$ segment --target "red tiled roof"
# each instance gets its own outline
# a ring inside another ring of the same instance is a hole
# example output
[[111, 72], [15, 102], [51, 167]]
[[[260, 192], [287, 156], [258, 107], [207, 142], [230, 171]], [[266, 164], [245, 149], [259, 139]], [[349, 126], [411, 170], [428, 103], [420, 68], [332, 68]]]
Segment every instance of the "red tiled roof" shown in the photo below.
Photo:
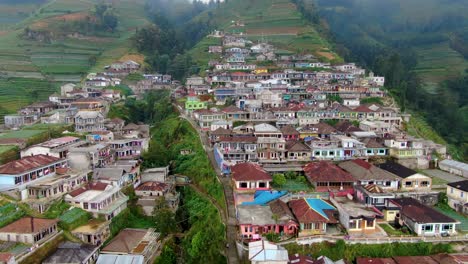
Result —
[[314, 260], [312, 259], [313, 258], [308, 256], [296, 254], [294, 255], [289, 255], [289, 262], [287, 263], [300, 264], [314, 264]]
[[319, 162], [315, 162], [309, 163], [304, 166], [304, 170], [305, 174], [309, 180], [309, 181], [314, 182], [355, 182], [356, 180], [350, 174], [343, 170], [339, 167], [330, 162], [321, 161]]
[[251, 163], [240, 163], [231, 167], [232, 178], [236, 181], [252, 181], [267, 180], [271, 181], [272, 177], [262, 168], [257, 164]]
[[364, 168], [368, 170], [368, 168], [369, 170], [372, 166], [373, 165], [365, 161], [360, 159], [355, 159], [357, 160], [353, 160], [351, 161], [359, 166]]
[[34, 233], [38, 232], [55, 224], [58, 222], [58, 219], [48, 219], [28, 217], [24, 217], [0, 229], [1, 234], [2, 233], [12, 233], [27, 234]]
[[135, 189], [135, 191], [164, 191], [168, 188], [168, 184], [162, 182], [158, 182], [150, 181], [151, 182], [146, 182], [142, 184]]
[[364, 105], [361, 105], [359, 106], [353, 110], [356, 112], [375, 112], [368, 107]]
[[438, 264], [438, 262], [433, 259], [429, 256], [395, 256], [393, 258], [396, 264]]
[[356, 260], [356, 264], [396, 264], [396, 262], [391, 258], [366, 258], [358, 257]]
[[324, 210], [324, 211], [327, 215], [329, 219], [327, 219], [317, 212], [311, 208], [305, 199], [300, 199], [298, 200], [293, 200], [288, 203], [291, 209], [297, 220], [301, 223], [323, 222], [330, 223], [336, 223], [337, 221], [332, 215], [332, 213], [326, 211], [333, 211], [331, 210]]
[[0, 174], [15, 175], [19, 174], [38, 168], [46, 166], [61, 160], [60, 158], [44, 155], [40, 154], [42, 155], [28, 156], [18, 160], [12, 161], [0, 166]]
[[0, 263], [9, 263], [10, 259], [14, 258], [14, 255], [12, 253], [4, 252], [0, 252]]

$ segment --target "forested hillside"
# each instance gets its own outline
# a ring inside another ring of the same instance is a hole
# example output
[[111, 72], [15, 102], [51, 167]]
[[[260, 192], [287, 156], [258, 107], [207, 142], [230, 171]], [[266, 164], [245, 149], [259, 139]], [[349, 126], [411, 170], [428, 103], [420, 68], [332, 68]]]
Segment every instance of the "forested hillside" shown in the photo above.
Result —
[[468, 108], [466, 100], [468, 88], [467, 77], [467, 70], [468, 0], [414, 0], [410, 1], [396, 0], [383, 1], [361, 0], [319, 0], [315, 1], [303, 0], [292, 0], [297, 3], [304, 15], [312, 22], [324, 25], [329, 29], [337, 51], [348, 61], [354, 61], [386, 77], [387, 86], [404, 110], [420, 114], [451, 146], [452, 153], [458, 158], [468, 159]]

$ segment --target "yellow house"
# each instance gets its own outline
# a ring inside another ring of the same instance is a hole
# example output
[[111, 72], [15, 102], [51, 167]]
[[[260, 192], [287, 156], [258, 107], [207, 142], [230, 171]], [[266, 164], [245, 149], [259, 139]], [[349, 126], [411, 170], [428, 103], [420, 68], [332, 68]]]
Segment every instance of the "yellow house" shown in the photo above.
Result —
[[462, 213], [467, 214], [468, 214], [468, 180], [462, 180], [464, 181], [454, 182], [447, 184], [447, 191], [448, 205], [455, 210]]

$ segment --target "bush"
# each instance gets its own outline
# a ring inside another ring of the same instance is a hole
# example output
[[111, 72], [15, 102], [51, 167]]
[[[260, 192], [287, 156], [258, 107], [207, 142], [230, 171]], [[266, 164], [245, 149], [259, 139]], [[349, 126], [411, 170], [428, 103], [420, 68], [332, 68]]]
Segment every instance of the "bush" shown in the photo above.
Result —
[[271, 232], [267, 234], [266, 233], [266, 237], [268, 241], [276, 243], [280, 241], [280, 235], [272, 232]]
[[0, 227], [6, 226], [7, 225], [19, 219], [25, 215], [25, 212], [16, 206], [15, 204], [10, 203], [0, 207]]
[[284, 186], [287, 182], [286, 178], [284, 174], [274, 174], [273, 177], [273, 185], [278, 186]]

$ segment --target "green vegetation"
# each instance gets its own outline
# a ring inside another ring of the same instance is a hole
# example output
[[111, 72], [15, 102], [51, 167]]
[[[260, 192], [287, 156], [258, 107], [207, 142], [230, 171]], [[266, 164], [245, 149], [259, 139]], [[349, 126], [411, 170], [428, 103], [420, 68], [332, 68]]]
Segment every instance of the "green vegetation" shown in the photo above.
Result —
[[63, 215], [71, 206], [69, 204], [62, 200], [61, 200], [52, 204], [43, 215], [44, 215], [44, 217], [53, 219]]
[[182, 193], [184, 203], [180, 206], [184, 209], [178, 212], [178, 219], [183, 227], [187, 230], [182, 242], [182, 247], [184, 251], [184, 257], [187, 263], [226, 263], [226, 259], [220, 253], [224, 247], [225, 237], [225, 227], [222, 222], [215, 206], [211, 202], [194, 191], [190, 188], [185, 188]]
[[285, 245], [286, 249], [292, 254], [298, 253], [303, 255], [310, 254], [315, 258], [322, 255], [326, 256], [335, 261], [341, 259], [345, 259], [352, 262], [354, 261], [356, 257], [364, 257], [383, 258], [395, 256], [412, 256], [431, 255], [441, 253], [448, 253], [452, 252], [452, 248], [450, 244], [435, 244], [423, 242], [413, 243], [402, 243], [380, 244], [375, 244], [371, 245], [365, 244], [347, 244], [341, 240], [334, 244], [325, 242], [308, 245], [298, 245], [293, 243]]
[[384, 105], [383, 100], [382, 102], [382, 98], [378, 97], [367, 97], [369, 98], [364, 98], [360, 100], [360, 103], [363, 104], [373, 104]]
[[390, 236], [407, 236], [411, 235], [409, 230], [407, 227], [403, 227], [400, 231], [400, 229], [396, 229], [392, 226], [388, 224], [384, 223], [378, 225]]
[[276, 187], [280, 187], [284, 186], [287, 182], [286, 178], [284, 174], [274, 174], [273, 177], [273, 185]]
[[176, 246], [174, 239], [169, 239], [165, 243], [161, 253], [156, 259], [154, 263], [157, 264], [173, 264], [177, 263], [177, 256], [174, 250]]
[[40, 263], [48, 257], [51, 252], [55, 252], [58, 247], [61, 243], [65, 241], [65, 237], [61, 234], [56, 237], [52, 240], [46, 243], [39, 248], [35, 250], [32, 254], [22, 261], [21, 263], [29, 264], [33, 264]]
[[0, 164], [4, 164], [10, 161], [14, 160], [19, 159], [19, 148], [16, 146], [0, 146]]
[[25, 212], [12, 203], [7, 204], [0, 207], [0, 227], [6, 226], [7, 225], [19, 219], [26, 214], [25, 213]]
[[80, 208], [74, 208], [72, 209], [67, 211], [59, 216], [60, 221], [59, 224], [60, 227], [65, 230], [72, 230], [82, 225], [86, 224], [91, 217], [91, 213], [87, 212]]

